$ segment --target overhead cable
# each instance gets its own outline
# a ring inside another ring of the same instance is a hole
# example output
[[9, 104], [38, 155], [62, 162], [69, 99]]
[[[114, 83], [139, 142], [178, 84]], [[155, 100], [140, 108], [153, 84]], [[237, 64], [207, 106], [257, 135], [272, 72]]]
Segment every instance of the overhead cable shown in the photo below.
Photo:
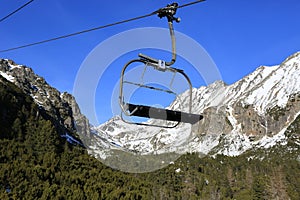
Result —
[[[40, 44], [46, 43], [57, 40], [74, 36], [89, 32], [106, 28], [121, 24], [127, 23], [133, 21], [148, 17], [153, 16], [151, 15], [155, 15], [161, 10], [158, 10], [151, 13], [144, 15], [128, 19], [112, 23], [88, 29], [81, 31], [76, 32], [69, 34], [64, 35], [48, 39], [23, 45], [15, 47], [2, 50], [0, 50], [0, 53], [11, 51], [28, 47]], [[198, 3], [205, 1], [206, 0], [196, 0], [198, 1], [191, 2], [177, 7], [177, 8], [181, 8], [185, 7]]]

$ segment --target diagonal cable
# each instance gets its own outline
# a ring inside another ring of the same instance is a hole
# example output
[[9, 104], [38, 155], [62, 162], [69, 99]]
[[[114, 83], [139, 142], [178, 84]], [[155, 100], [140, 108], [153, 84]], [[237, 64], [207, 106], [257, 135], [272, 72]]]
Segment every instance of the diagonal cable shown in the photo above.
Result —
[[116, 22], [114, 23], [108, 24], [101, 26], [85, 30], [77, 32], [76, 32], [69, 34], [56, 37], [49, 39], [44, 40], [32, 43], [24, 45], [11, 48], [3, 50], [0, 51], [0, 53], [5, 52], [6, 52], [19, 49], [28, 47], [40, 44], [46, 43], [57, 40], [73, 36], [78, 35], [89, 32], [97, 30], [106, 28], [117, 25], [125, 23], [136, 20], [148, 17], [155, 14], [156, 13], [153, 13], [149, 14], [125, 20]]
[[19, 11], [34, 1], [35, 0], [31, 0], [29, 1], [23, 5], [12, 12], [4, 17], [0, 19], [0, 23], [1, 22], [5, 20], [11, 16]]

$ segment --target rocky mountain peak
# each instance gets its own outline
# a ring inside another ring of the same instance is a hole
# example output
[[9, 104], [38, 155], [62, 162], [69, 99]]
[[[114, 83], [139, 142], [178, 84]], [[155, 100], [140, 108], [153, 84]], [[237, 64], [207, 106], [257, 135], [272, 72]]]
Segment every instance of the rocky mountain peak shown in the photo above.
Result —
[[6, 59], [0, 59], [0, 73], [3, 77], [12, 82], [33, 98], [35, 102], [39, 105], [40, 109], [44, 109], [53, 119], [55, 121], [61, 125], [71, 132], [75, 132], [80, 126], [82, 129], [82, 124], [84, 124], [85, 129], [89, 129], [89, 125], [88, 121], [80, 112], [80, 110], [74, 98], [71, 94], [65, 93], [67, 92], [62, 93], [48, 84], [43, 77], [41, 77], [34, 73], [32, 69], [26, 66], [16, 64], [14, 61]]

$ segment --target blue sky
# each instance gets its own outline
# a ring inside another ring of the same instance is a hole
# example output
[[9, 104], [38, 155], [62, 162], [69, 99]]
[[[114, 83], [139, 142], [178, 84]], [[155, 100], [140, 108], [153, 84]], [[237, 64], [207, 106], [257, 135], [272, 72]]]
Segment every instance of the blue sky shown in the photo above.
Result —
[[[233, 83], [251, 72], [261, 65], [273, 65], [281, 63], [286, 57], [300, 50], [300, 28], [299, 24], [300, 14], [300, 0], [208, 0], [205, 2], [178, 10], [177, 15], [182, 19], [181, 23], [175, 25], [176, 30], [194, 39], [206, 50], [217, 66], [224, 81], [229, 84]], [[62, 35], [71, 33], [150, 13], [172, 2], [167, 0], [154, 1], [150, 0], [134, 0], [126, 1], [122, 0], [106, 1], [86, 0], [86, 1], [54, 0], [50, 1], [36, 0], [29, 5], [0, 24], [1, 50]], [[87, 56], [98, 44], [119, 33], [136, 28], [151, 27], [166, 27], [166, 21], [153, 16], [148, 18], [69, 38], [0, 54], [0, 58], [9, 58], [20, 64], [32, 67], [35, 72], [45, 78], [47, 82], [61, 91], [72, 92], [76, 75], [82, 63]], [[110, 108], [110, 97], [109, 90], [104, 92], [98, 91], [96, 96], [98, 121], [102, 122], [111, 117]], [[10, 1], [6, 0], [0, 2], [0, 18], [27, 2], [27, 0]], [[118, 75], [121, 68], [120, 63], [135, 57], [136, 52], [121, 58], [109, 69]], [[200, 81], [192, 84], [198, 87], [205, 83]], [[178, 0], [180, 5], [191, 1]]]

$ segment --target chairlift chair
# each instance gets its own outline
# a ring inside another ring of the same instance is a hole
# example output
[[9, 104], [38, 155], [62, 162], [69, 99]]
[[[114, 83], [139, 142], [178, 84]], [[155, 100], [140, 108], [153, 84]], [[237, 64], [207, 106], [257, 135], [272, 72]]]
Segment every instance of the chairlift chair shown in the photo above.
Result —
[[[156, 11], [159, 18], [167, 17], [168, 21], [169, 28], [172, 44], [172, 58], [170, 62], [167, 62], [163, 60], [159, 60], [143, 54], [138, 54], [139, 58], [132, 60], [125, 64], [121, 72], [120, 85], [119, 98], [119, 102], [121, 109], [121, 119], [127, 123], [141, 125], [152, 126], [156, 126], [166, 128], [172, 128], [177, 126], [180, 122], [194, 124], [203, 119], [203, 115], [193, 114], [191, 113], [192, 109], [192, 85], [190, 80], [186, 73], [181, 69], [176, 68], [172, 67], [176, 60], [176, 47], [175, 36], [173, 26], [173, 21], [180, 22], [180, 19], [175, 17], [176, 12], [178, 5], [176, 2]], [[168, 93], [175, 93], [171, 90], [166, 90], [156, 87], [146, 85], [142, 83], [131, 82], [124, 79], [126, 70], [132, 63], [139, 63], [143, 64], [147, 67], [152, 67], [156, 70], [163, 72], [168, 72], [181, 74], [186, 80], [189, 86], [189, 112], [183, 112], [175, 110], [166, 109], [145, 105], [140, 105], [127, 102], [124, 102], [124, 84], [132, 84], [136, 86]], [[132, 116], [153, 119], [166, 120], [164, 121], [175, 122], [171, 125], [165, 125], [149, 123], [145, 123], [130, 121], [124, 119], [123, 114], [127, 116]]]

